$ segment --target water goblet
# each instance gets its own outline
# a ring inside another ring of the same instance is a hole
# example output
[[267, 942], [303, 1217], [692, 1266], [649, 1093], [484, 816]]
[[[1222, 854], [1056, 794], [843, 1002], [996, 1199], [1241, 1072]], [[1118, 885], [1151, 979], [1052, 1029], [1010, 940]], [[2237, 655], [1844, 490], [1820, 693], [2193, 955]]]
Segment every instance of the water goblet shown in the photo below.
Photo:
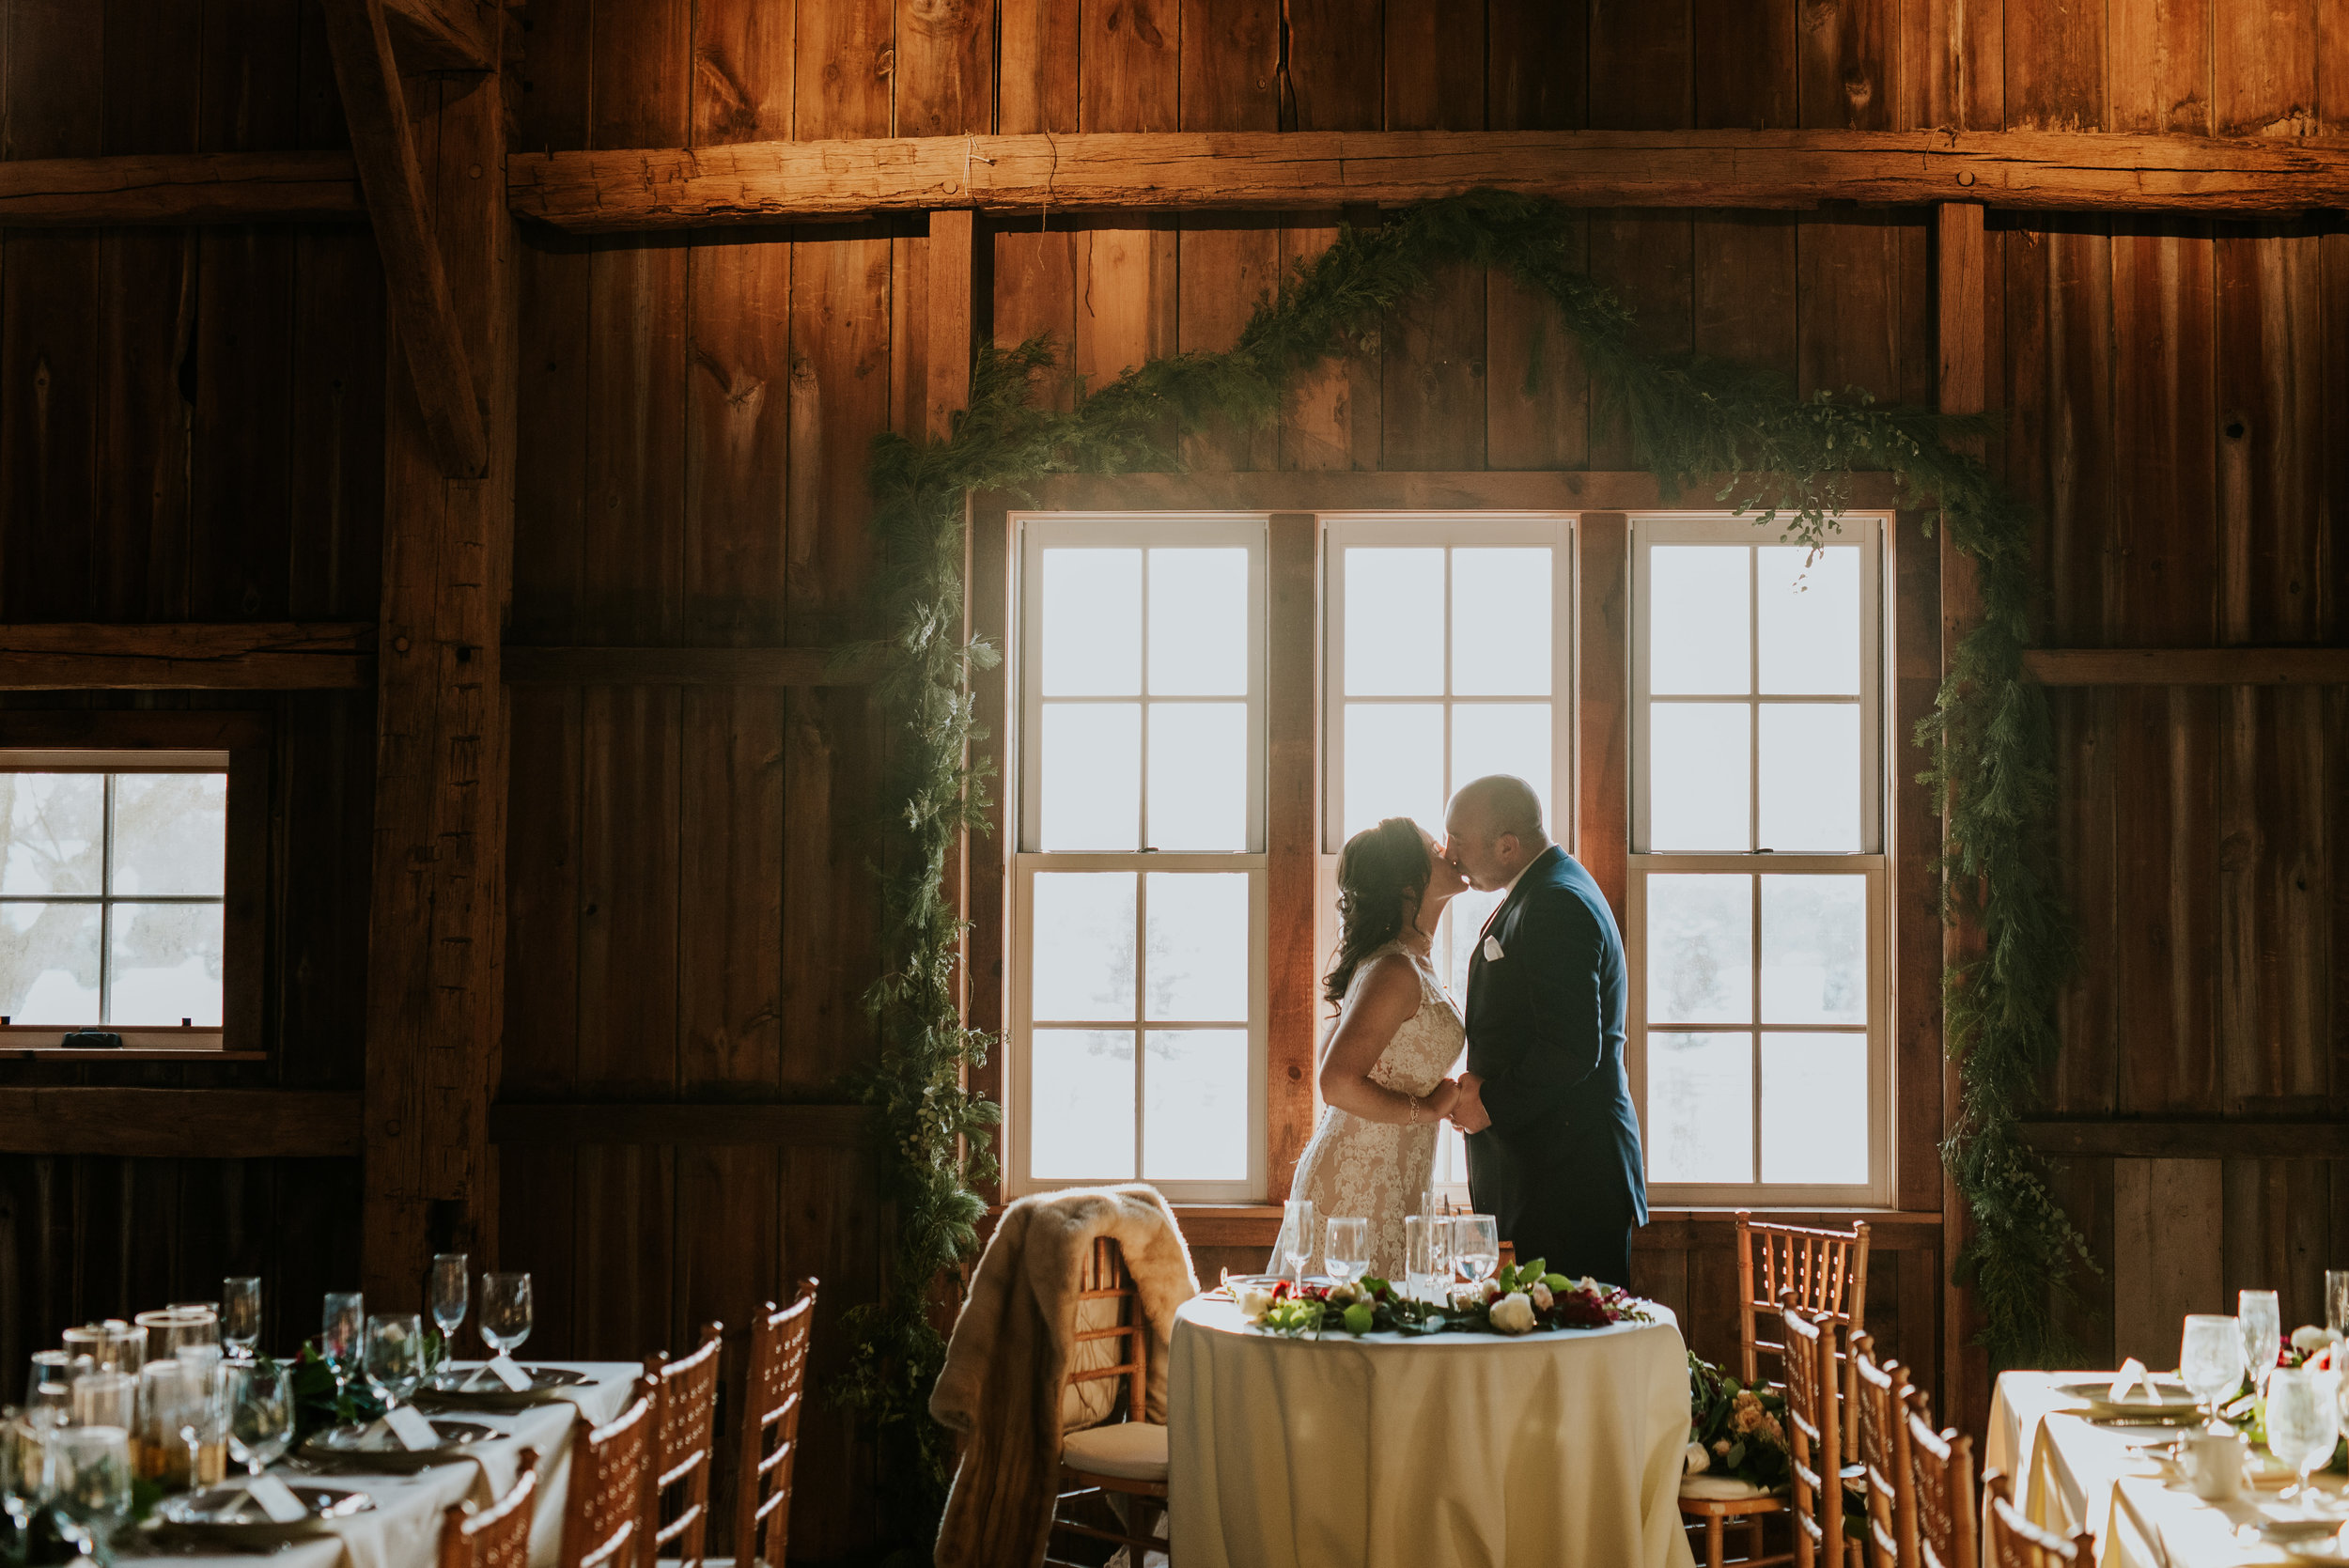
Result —
[[42, 1350], [31, 1355], [25, 1406], [28, 1414], [65, 1421], [70, 1409], [70, 1388], [78, 1374], [95, 1364], [64, 1350]]
[[2188, 1314], [2184, 1321], [2180, 1364], [2181, 1378], [2201, 1402], [2211, 1406], [2210, 1426], [2215, 1430], [2222, 1425], [2218, 1414], [2218, 1404], [2240, 1385], [2244, 1374], [2243, 1339], [2239, 1321], [2232, 1315]]
[[468, 1312], [469, 1255], [462, 1253], [443, 1253], [433, 1256], [428, 1290], [431, 1315], [442, 1335], [440, 1357], [443, 1361], [453, 1355], [456, 1336]]
[[2238, 1312], [2247, 1366], [2260, 1397], [2263, 1400], [2269, 1376], [2276, 1369], [2280, 1346], [2280, 1309], [2277, 1291], [2245, 1289], [2238, 1292]]
[[533, 1329], [532, 1280], [527, 1272], [484, 1273], [478, 1330], [494, 1356], [509, 1356], [526, 1341]]
[[223, 1280], [221, 1314], [219, 1322], [221, 1337], [231, 1360], [252, 1360], [262, 1330], [262, 1281], [258, 1277], [232, 1277]]
[[1366, 1274], [1369, 1263], [1368, 1221], [1361, 1218], [1332, 1218], [1326, 1222], [1325, 1266], [1333, 1280], [1343, 1284], [1361, 1279]]
[[227, 1411], [226, 1440], [230, 1455], [254, 1476], [284, 1455], [295, 1435], [295, 1396], [292, 1371], [284, 1364], [239, 1363], [222, 1369], [223, 1400]]
[[1450, 1222], [1446, 1219], [1409, 1215], [1405, 1220], [1407, 1295], [1415, 1301], [1442, 1305], [1445, 1301], [1450, 1273], [1449, 1242]]
[[1278, 1251], [1287, 1265], [1295, 1281], [1301, 1286], [1306, 1266], [1314, 1259], [1314, 1242], [1317, 1239], [1315, 1204], [1310, 1200], [1291, 1200], [1284, 1203], [1283, 1222]]
[[2327, 1269], [2325, 1276], [2326, 1326], [2337, 1338], [2349, 1333], [2349, 1270]]
[[365, 1315], [363, 1293], [326, 1293], [324, 1299], [319, 1344], [321, 1358], [334, 1381], [338, 1406], [350, 1381], [356, 1375], [363, 1352]]
[[2296, 1471], [2296, 1483], [2279, 1496], [2308, 1500], [2310, 1472], [2330, 1460], [2339, 1432], [2337, 1376], [2330, 1371], [2278, 1368], [2270, 1381], [2264, 1414], [2268, 1448], [2275, 1457]]
[[1493, 1215], [1470, 1213], [1452, 1219], [1451, 1246], [1453, 1258], [1471, 1284], [1481, 1284], [1498, 1270], [1501, 1256], [1497, 1221]]
[[366, 1381], [389, 1411], [414, 1393], [425, 1375], [423, 1330], [420, 1314], [412, 1313], [373, 1314], [366, 1319], [363, 1361]]
[[61, 1529], [84, 1559], [108, 1560], [112, 1535], [129, 1514], [132, 1499], [132, 1478], [127, 1432], [117, 1426], [80, 1426], [58, 1428], [46, 1439], [44, 1488], [59, 1511]]

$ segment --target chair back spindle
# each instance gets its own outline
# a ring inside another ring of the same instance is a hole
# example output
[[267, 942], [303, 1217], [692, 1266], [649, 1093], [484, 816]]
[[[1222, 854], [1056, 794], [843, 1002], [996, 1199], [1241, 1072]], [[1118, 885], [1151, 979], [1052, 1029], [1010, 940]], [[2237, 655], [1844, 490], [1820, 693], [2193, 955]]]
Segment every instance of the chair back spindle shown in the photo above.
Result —
[[1797, 1568], [1841, 1563], [1844, 1545], [1840, 1379], [1835, 1370], [1831, 1324], [1826, 1314], [1800, 1309], [1790, 1288], [1780, 1316], [1784, 1330], [1783, 1365], [1791, 1454], [1793, 1512], [1797, 1528], [1795, 1560]]
[[1863, 1330], [1854, 1335], [1851, 1352], [1857, 1375], [1859, 1452], [1866, 1482], [1868, 1556], [1873, 1568], [1919, 1568], [1915, 1496], [1907, 1460], [1908, 1436], [1905, 1420], [1913, 1401], [1908, 1371], [1896, 1361], [1876, 1362], [1871, 1336]]
[[755, 1568], [760, 1561], [780, 1566], [785, 1560], [803, 1387], [818, 1281], [803, 1278], [792, 1304], [779, 1311], [770, 1302], [754, 1316], [743, 1413], [735, 1506], [735, 1560], [739, 1568]]
[[1843, 1440], [1846, 1452], [1857, 1448], [1857, 1435], [1848, 1423], [1855, 1407], [1857, 1387], [1848, 1363], [1849, 1338], [1864, 1328], [1870, 1240], [1868, 1223], [1858, 1222], [1846, 1233], [1753, 1220], [1749, 1210], [1735, 1216], [1738, 1262], [1741, 1375], [1750, 1386], [1762, 1380], [1761, 1355], [1768, 1354], [1783, 1364], [1784, 1345], [1759, 1336], [1775, 1328], [1782, 1296], [1791, 1290], [1797, 1307], [1828, 1316], [1839, 1333], [1830, 1336], [1829, 1348], [1843, 1368], [1843, 1395], [1847, 1424]]
[[447, 1509], [439, 1541], [438, 1568], [527, 1568], [530, 1536], [536, 1514], [537, 1479], [536, 1451], [525, 1447], [518, 1457], [517, 1479], [505, 1496], [484, 1510], [460, 1501]]
[[652, 1394], [641, 1380], [631, 1390], [635, 1397], [619, 1417], [578, 1437], [571, 1467], [559, 1561], [561, 1568], [652, 1568], [651, 1554], [645, 1549], [644, 1505], [652, 1442]]
[[675, 1542], [681, 1568], [697, 1568], [705, 1555], [723, 1325], [714, 1321], [705, 1327], [699, 1347], [689, 1356], [672, 1362], [665, 1353], [658, 1353], [646, 1361], [645, 1375], [654, 1399], [652, 1452], [647, 1467], [647, 1492], [645, 1514], [653, 1557]]
[[1906, 1418], [1921, 1559], [1924, 1568], [1978, 1568], [1977, 1537], [1970, 1437], [1953, 1429], [1937, 1433], [1920, 1410], [1911, 1410]]
[[[1148, 1331], [1138, 1306], [1136, 1286], [1117, 1242], [1110, 1236], [1097, 1236], [1080, 1272], [1077, 1311], [1080, 1327], [1074, 1333], [1072, 1348], [1106, 1341], [1120, 1341], [1115, 1356], [1104, 1364], [1085, 1366], [1081, 1361], [1102, 1359], [1073, 1355], [1063, 1386], [1069, 1389], [1089, 1381], [1118, 1379], [1124, 1381], [1125, 1420], [1145, 1420], [1145, 1390], [1147, 1380]], [[1112, 1301], [1116, 1305], [1107, 1314], [1088, 1308], [1089, 1302]], [[1083, 1327], [1086, 1322], [1099, 1322], [1100, 1327]]]
[[1986, 1550], [1984, 1568], [2067, 1568], [2071, 1565], [2092, 1565], [2095, 1561], [2093, 1535], [2086, 1530], [2063, 1538], [2030, 1522], [2014, 1503], [2005, 1474], [1992, 1470], [1984, 1474]]

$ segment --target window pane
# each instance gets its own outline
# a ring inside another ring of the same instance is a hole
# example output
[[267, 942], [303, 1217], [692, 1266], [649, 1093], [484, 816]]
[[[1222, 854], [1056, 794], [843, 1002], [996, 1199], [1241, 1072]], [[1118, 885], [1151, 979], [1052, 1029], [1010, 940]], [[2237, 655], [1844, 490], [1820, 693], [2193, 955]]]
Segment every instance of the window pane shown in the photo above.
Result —
[[1149, 1180], [1245, 1180], [1248, 1175], [1249, 1100], [1249, 1041], [1246, 1030], [1152, 1031], [1145, 1036], [1143, 1178]]
[[1757, 594], [1759, 610], [1760, 691], [1773, 694], [1859, 694], [1861, 667], [1859, 548], [1852, 546], [1829, 547], [1806, 567], [1811, 553], [1806, 548], [1769, 546], [1757, 550]]
[[1250, 967], [1249, 877], [1243, 873], [1151, 873], [1146, 881], [1146, 1016], [1153, 1020], [1184, 1021], [1243, 1020], [1249, 1017]]
[[101, 1019], [99, 990], [101, 914], [97, 904], [0, 904], [0, 1013], [17, 1024], [96, 1025]]
[[1038, 1179], [1132, 1179], [1135, 1174], [1135, 1085], [1132, 1034], [1127, 1032], [1039, 1030], [1032, 1035], [1030, 1172]]
[[1445, 799], [1443, 784], [1442, 706], [1431, 704], [1348, 704], [1345, 715], [1344, 833], [1348, 837], [1390, 815], [1408, 815], [1439, 836]]
[[1031, 1017], [1049, 1020], [1131, 1020], [1135, 1003], [1134, 943], [1136, 882], [1133, 872], [1040, 873], [1034, 877]]
[[[1545, 821], [1554, 834], [1557, 826], [1551, 809], [1551, 706], [1544, 705], [1458, 704], [1452, 706], [1453, 746], [1452, 787], [1455, 790], [1475, 778], [1493, 773], [1514, 774], [1529, 782], [1543, 803]], [[1423, 825], [1441, 837], [1441, 815]]]
[[1714, 875], [1650, 875], [1645, 881], [1647, 915], [1648, 1018], [1655, 1023], [1751, 1022], [1752, 949], [1751, 877], [1740, 874]]
[[1867, 1023], [1866, 883], [1860, 876], [1764, 875], [1761, 887], [1763, 959], [1760, 980], [1764, 1023]]
[[100, 893], [103, 832], [103, 775], [95, 774], [0, 773], [0, 796], [7, 800], [5, 817], [8, 834], [5, 861], [0, 862], [0, 894]]
[[1652, 704], [1649, 708], [1649, 815], [1648, 848], [1660, 851], [1745, 851], [1751, 847], [1750, 812], [1750, 709], [1745, 704]]
[[112, 893], [118, 895], [220, 895], [224, 893], [226, 775], [216, 773], [128, 774], [116, 776]]
[[1131, 851], [1139, 848], [1141, 704], [1051, 704], [1043, 708], [1040, 847], [1049, 851], [1104, 850]]
[[1781, 852], [1855, 851], [1860, 849], [1860, 722], [1857, 704], [1765, 704], [1761, 708], [1760, 763], [1761, 795], [1759, 817], [1760, 846]]
[[1452, 553], [1453, 693], [1471, 695], [1549, 695], [1552, 671], [1551, 604], [1552, 559], [1548, 548], [1456, 548]]
[[1442, 967], [1439, 977], [1456, 1002], [1465, 1003], [1470, 961], [1486, 922], [1506, 894], [1500, 891], [1483, 893], [1469, 888], [1458, 893], [1447, 907], [1445, 938], [1440, 951], [1436, 955]]
[[1351, 548], [1345, 551], [1345, 689], [1348, 695], [1438, 695], [1443, 691], [1443, 617], [1444, 551], [1440, 549], [1387, 549]]
[[1043, 646], [1040, 691], [1046, 695], [1138, 695], [1141, 689], [1141, 550], [1047, 549], [1042, 551]]
[[1246, 695], [1248, 688], [1248, 551], [1234, 549], [1153, 549], [1149, 553], [1149, 691], [1159, 695]]
[[112, 956], [108, 1022], [117, 1025], [178, 1025], [184, 1018], [197, 1026], [218, 1026], [222, 1020], [222, 906], [216, 903], [155, 905], [116, 904], [112, 911]]
[[1148, 846], [1160, 850], [1243, 851], [1251, 847], [1247, 838], [1247, 708], [1244, 703], [1150, 704]]
[[1649, 1033], [1647, 1044], [1647, 1124], [1643, 1131], [1651, 1180], [1658, 1182], [1744, 1183], [1752, 1181], [1751, 1038], [1744, 1033]]
[[1763, 1182], [1862, 1186], [1869, 1181], [1866, 1036], [1856, 1033], [1774, 1033], [1762, 1036]]
[[1750, 691], [1749, 547], [1741, 546], [1658, 546], [1648, 552], [1650, 641], [1649, 691], [1658, 693], [1745, 693]]

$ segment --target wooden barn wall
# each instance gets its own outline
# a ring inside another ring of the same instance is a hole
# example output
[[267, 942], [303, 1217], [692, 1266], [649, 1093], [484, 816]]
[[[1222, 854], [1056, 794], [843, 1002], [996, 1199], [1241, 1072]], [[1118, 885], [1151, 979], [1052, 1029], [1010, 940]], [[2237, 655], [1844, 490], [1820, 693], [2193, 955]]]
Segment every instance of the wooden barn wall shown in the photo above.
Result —
[[[9, 622], [373, 620], [381, 564], [385, 334], [382, 286], [372, 236], [364, 225], [0, 233], [0, 618]], [[358, 1160], [239, 1158], [229, 1135], [218, 1159], [155, 1159], [0, 1152], [0, 1362], [16, 1368], [70, 1323], [214, 1293], [225, 1273], [261, 1273], [272, 1281], [267, 1343], [283, 1347], [315, 1327], [319, 1296], [358, 1278]], [[13, 693], [7, 708], [257, 708], [272, 720], [264, 1041], [268, 1061], [191, 1064], [71, 1065], [0, 1056], [0, 1085], [359, 1088], [375, 747], [373, 692], [242, 694]], [[109, 0], [104, 6], [9, 4], [0, 74], [0, 155], [8, 158], [336, 147], [344, 134], [321, 32], [311, 4]]]

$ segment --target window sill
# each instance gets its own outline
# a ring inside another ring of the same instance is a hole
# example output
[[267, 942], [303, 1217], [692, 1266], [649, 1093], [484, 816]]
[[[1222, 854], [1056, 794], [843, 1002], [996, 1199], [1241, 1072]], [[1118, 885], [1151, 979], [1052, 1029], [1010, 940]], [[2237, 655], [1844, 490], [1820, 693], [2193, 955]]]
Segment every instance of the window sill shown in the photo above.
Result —
[[257, 1062], [270, 1059], [267, 1051], [230, 1051], [209, 1046], [153, 1048], [127, 1047], [119, 1048], [73, 1048], [55, 1047], [16, 1047], [0, 1040], [0, 1060], [34, 1060], [85, 1063], [132, 1062], [141, 1063]]

